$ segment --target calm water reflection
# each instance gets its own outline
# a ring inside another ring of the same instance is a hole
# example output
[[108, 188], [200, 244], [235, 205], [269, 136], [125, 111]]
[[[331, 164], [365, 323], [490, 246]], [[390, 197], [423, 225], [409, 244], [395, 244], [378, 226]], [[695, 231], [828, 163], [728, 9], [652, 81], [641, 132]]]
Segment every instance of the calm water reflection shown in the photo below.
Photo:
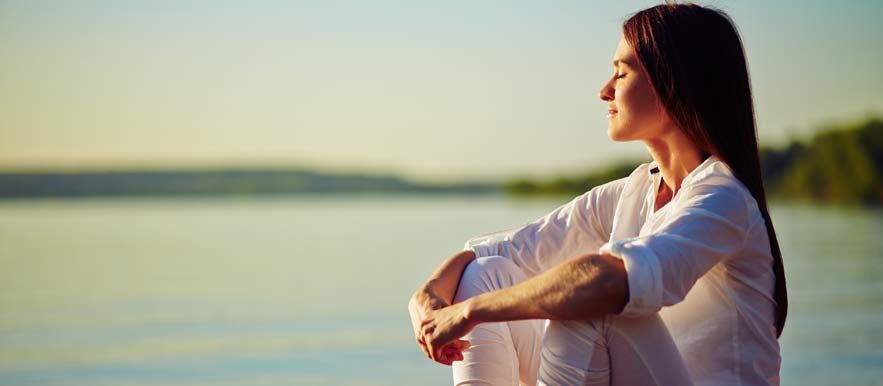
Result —
[[[450, 384], [449, 369], [428, 362], [413, 344], [405, 305], [409, 294], [432, 269], [470, 236], [515, 226], [545, 214], [563, 200], [511, 200], [500, 197], [341, 196], [304, 198], [23, 201], [0, 201], [0, 385], [191, 385], [214, 384], [247, 385], [335, 385]], [[783, 337], [783, 385], [878, 384], [883, 375], [883, 211], [778, 205], [772, 208], [785, 256], [792, 304], [790, 320]]]

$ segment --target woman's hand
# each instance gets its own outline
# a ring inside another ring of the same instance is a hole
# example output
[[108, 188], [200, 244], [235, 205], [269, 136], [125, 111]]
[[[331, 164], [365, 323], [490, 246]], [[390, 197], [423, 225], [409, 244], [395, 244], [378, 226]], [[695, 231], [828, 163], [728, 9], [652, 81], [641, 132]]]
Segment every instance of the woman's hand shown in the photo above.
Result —
[[466, 303], [459, 303], [446, 307], [428, 311], [421, 323], [418, 341], [422, 341], [431, 358], [437, 362], [449, 365], [454, 361], [463, 359], [462, 351], [470, 347], [470, 342], [460, 339], [474, 328], [476, 324], [466, 317]]
[[446, 260], [414, 294], [410, 299], [408, 306], [416, 341], [428, 358], [435, 360], [446, 365], [450, 365], [452, 361], [463, 359], [462, 350], [468, 348], [468, 342], [460, 340], [443, 347], [435, 358], [428, 347], [422, 334], [422, 323], [431, 311], [443, 309], [449, 306], [454, 299], [460, 278], [465, 267], [477, 257], [472, 250], [464, 250], [455, 254]]
[[419, 345], [428, 358], [432, 358], [425, 344], [422, 339], [421, 332], [421, 322], [425, 319], [426, 315], [429, 311], [443, 308], [449, 305], [446, 301], [436, 295], [432, 291], [422, 288], [413, 294], [409, 301], [408, 307], [412, 325], [416, 340]]
[[422, 289], [416, 292], [411, 298], [408, 306], [415, 337], [418, 344], [427, 357], [440, 363], [450, 365], [454, 361], [463, 359], [462, 350], [469, 348], [469, 343], [462, 340], [458, 340], [453, 344], [443, 347], [441, 351], [434, 357], [427, 344], [422, 333], [422, 323], [432, 311], [444, 309], [450, 304], [430, 291]]

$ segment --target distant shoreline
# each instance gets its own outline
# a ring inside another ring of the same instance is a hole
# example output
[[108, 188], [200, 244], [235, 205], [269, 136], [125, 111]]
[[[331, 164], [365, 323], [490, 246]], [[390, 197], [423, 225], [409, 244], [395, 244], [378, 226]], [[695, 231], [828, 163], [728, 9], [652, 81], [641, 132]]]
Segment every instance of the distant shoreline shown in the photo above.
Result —
[[0, 172], [0, 198], [55, 197], [168, 196], [195, 196], [311, 194], [350, 193], [458, 193], [481, 194], [499, 192], [499, 184], [464, 183], [452, 184], [425, 184], [412, 182], [393, 176], [346, 173], [323, 173], [303, 170], [253, 169], [219, 170], [135, 171], [79, 172]]
[[[514, 179], [504, 183], [465, 182], [440, 184], [418, 183], [393, 175], [358, 173], [334, 173], [313, 171], [302, 168], [243, 168], [188, 170], [143, 170], [73, 171], [32, 171], [24, 172], [0, 171], [0, 199], [32, 198], [215, 196], [350, 194], [490, 194], [499, 193], [516, 196], [559, 195], [574, 196], [606, 182], [626, 176], [640, 161], [619, 163], [603, 170], [593, 170], [579, 176], [561, 176], [547, 180]], [[855, 125], [828, 127], [808, 141], [795, 141], [782, 148], [761, 148], [761, 164], [768, 193], [774, 200], [793, 199], [802, 201], [867, 205], [883, 205], [883, 119], [872, 118]]]

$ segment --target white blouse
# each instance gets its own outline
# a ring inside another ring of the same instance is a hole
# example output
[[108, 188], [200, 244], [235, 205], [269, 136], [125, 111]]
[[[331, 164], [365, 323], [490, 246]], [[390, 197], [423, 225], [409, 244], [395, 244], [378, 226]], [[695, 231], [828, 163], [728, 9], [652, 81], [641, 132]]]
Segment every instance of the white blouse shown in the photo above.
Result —
[[572, 257], [593, 253], [607, 253], [623, 259], [627, 273], [630, 296], [621, 316], [641, 316], [659, 312], [670, 331], [696, 385], [779, 385], [780, 349], [775, 333], [774, 277], [769, 242], [763, 218], [754, 199], [725, 163], [712, 155], [686, 176], [680, 189], [668, 204], [653, 213], [655, 198], [662, 177], [654, 163], [640, 165], [630, 176], [594, 188], [536, 221], [513, 229], [480, 236], [467, 241], [464, 248], [474, 250], [477, 257], [495, 255], [511, 258], [529, 276], [536, 275]]

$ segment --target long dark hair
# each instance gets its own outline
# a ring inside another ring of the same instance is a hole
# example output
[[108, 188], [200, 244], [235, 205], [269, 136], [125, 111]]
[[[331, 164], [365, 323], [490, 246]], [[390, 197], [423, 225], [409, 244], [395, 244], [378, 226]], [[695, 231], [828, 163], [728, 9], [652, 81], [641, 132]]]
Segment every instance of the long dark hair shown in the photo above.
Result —
[[637, 12], [623, 23], [624, 38], [634, 48], [650, 79], [655, 91], [671, 118], [701, 150], [722, 159], [752, 194], [765, 221], [769, 239], [775, 277], [774, 299], [776, 303], [776, 334], [780, 337], [786, 320], [788, 304], [785, 278], [781, 252], [769, 213], [761, 174], [754, 113], [747, 65], [741, 40], [734, 23], [724, 11], [691, 4], [663, 4]]

